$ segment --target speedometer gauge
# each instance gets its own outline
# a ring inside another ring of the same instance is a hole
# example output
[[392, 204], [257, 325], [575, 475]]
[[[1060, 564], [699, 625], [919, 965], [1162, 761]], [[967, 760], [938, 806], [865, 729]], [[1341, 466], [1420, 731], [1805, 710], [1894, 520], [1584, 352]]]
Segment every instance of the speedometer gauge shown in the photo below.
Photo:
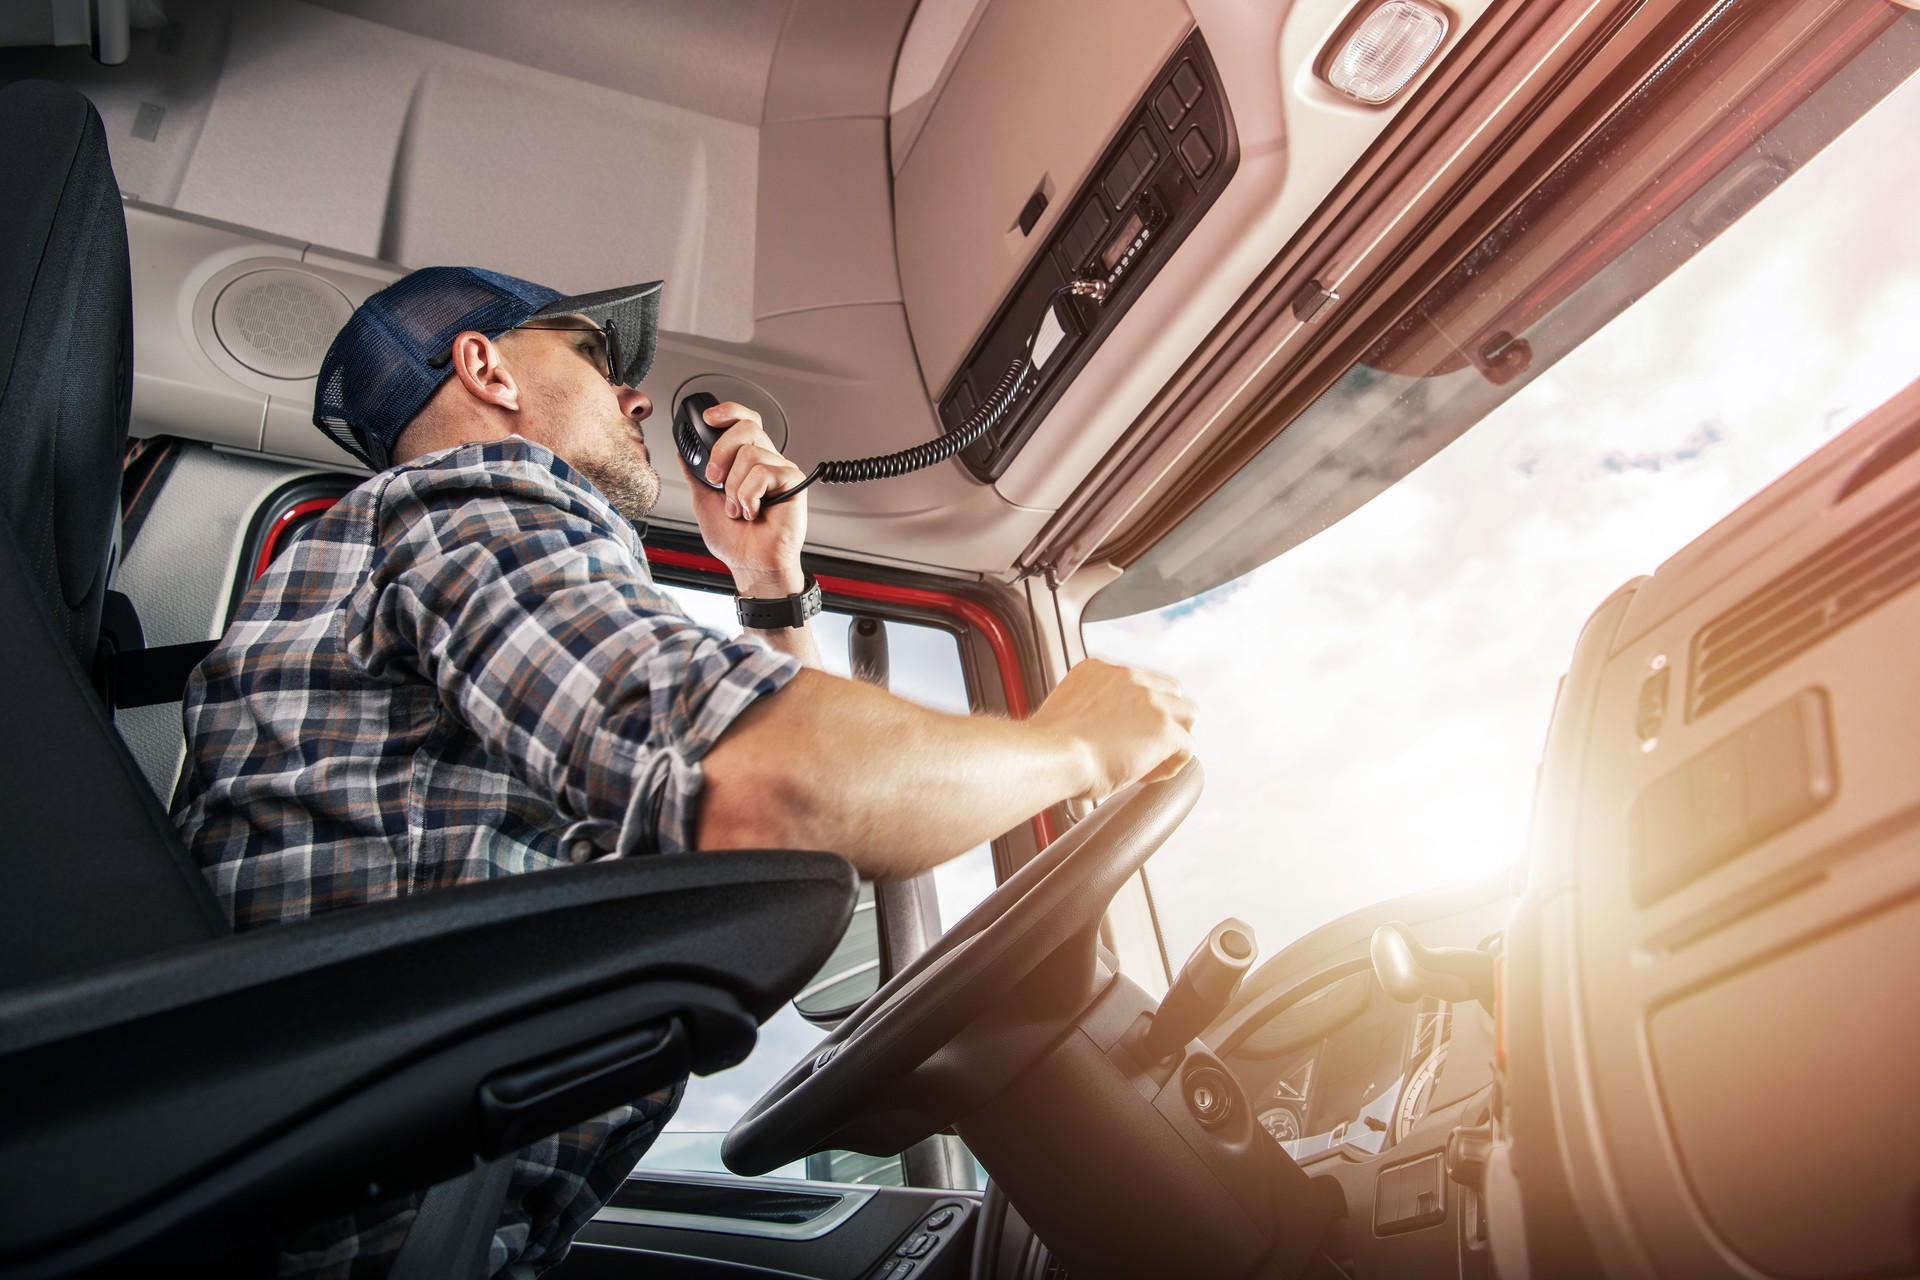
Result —
[[1259, 1113], [1258, 1120], [1261, 1125], [1277, 1142], [1284, 1143], [1296, 1141], [1301, 1137], [1300, 1115], [1293, 1109], [1286, 1106], [1271, 1106]]
[[1446, 1046], [1442, 1045], [1419, 1063], [1409, 1079], [1400, 1097], [1395, 1112], [1392, 1138], [1396, 1144], [1404, 1140], [1418, 1121], [1425, 1115], [1440, 1070], [1446, 1059]]
[[1453, 1010], [1448, 1003], [1429, 997], [1422, 1002], [1417, 1018], [1412, 1059], [1416, 1064], [1408, 1077], [1394, 1109], [1391, 1139], [1396, 1144], [1403, 1141], [1428, 1110], [1439, 1074], [1445, 1063], [1451, 1038]]

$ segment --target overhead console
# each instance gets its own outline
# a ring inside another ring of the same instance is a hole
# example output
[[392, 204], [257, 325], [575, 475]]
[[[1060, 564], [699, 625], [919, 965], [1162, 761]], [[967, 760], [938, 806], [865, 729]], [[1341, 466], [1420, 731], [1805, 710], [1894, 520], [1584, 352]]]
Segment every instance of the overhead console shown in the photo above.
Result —
[[1029, 379], [1020, 400], [984, 439], [962, 454], [962, 461], [983, 481], [995, 480], [1097, 347], [1222, 190], [1238, 163], [1238, 150], [1230, 116], [1203, 39], [1196, 30], [1154, 82], [1077, 195], [1038, 256], [1031, 263], [938, 400], [944, 426], [961, 424], [1025, 348], [1056, 289], [1072, 280], [1092, 281], [1105, 294], [1061, 294], [1054, 314], [1065, 334], [1037, 377]]
[[[997, 478], [1079, 371], [1226, 186], [1239, 162], [1238, 140], [1212, 57], [1183, 6], [1158, 0], [1122, 0], [1123, 16], [1103, 6], [1060, 6], [1077, 12], [1059, 33], [1031, 29], [1051, 20], [1021, 6], [994, 4], [982, 19], [898, 179], [896, 199], [903, 290], [924, 376], [946, 427], [958, 427], [993, 393], [1038, 332], [1045, 364], [1019, 388], [1012, 406], [960, 460], [983, 482]], [[1069, 296], [1056, 292], [1075, 280], [1083, 291]]]

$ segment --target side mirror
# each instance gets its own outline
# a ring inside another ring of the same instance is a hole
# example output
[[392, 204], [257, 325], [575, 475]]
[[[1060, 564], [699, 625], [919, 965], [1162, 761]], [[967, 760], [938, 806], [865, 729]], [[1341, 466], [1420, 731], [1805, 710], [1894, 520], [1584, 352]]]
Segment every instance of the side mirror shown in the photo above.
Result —
[[874, 884], [863, 881], [847, 931], [819, 971], [792, 1001], [797, 1012], [810, 1023], [827, 1026], [839, 1023], [878, 989], [882, 979], [882, 956]]
[[1421, 945], [1406, 925], [1392, 921], [1377, 928], [1371, 938], [1370, 957], [1376, 978], [1391, 997], [1404, 1003], [1415, 1003], [1429, 996], [1455, 1002], [1474, 999], [1491, 1009], [1494, 1001], [1494, 959], [1487, 952], [1468, 948], [1428, 948]]

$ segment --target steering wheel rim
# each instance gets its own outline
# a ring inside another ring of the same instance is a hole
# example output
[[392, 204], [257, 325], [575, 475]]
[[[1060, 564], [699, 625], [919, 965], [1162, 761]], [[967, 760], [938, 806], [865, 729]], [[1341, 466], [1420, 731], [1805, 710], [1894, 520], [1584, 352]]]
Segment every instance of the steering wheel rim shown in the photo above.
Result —
[[960, 1037], [994, 1002], [1079, 939], [1091, 964], [1098, 924], [1112, 898], [1192, 810], [1205, 781], [1197, 759], [1171, 779], [1138, 784], [1121, 791], [1033, 858], [861, 1005], [765, 1093], [735, 1124], [722, 1144], [723, 1162], [736, 1173], [753, 1177], [837, 1144], [833, 1138], [876, 1100], [911, 1082], [930, 1057]]

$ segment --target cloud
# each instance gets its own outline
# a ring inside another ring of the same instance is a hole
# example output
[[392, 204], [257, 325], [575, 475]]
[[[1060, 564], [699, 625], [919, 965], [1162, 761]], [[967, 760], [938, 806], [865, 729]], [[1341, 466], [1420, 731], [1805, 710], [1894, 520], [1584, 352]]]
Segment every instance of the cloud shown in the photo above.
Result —
[[1715, 446], [1725, 442], [1728, 437], [1724, 428], [1710, 421], [1695, 428], [1680, 446], [1670, 450], [1629, 454], [1615, 451], [1605, 454], [1598, 463], [1602, 470], [1614, 474], [1630, 471], [1643, 471], [1657, 473], [1667, 468], [1699, 460]]
[[1243, 576], [1160, 610], [1156, 615], [1163, 624], [1171, 624], [1181, 619], [1201, 612], [1213, 606], [1218, 606], [1245, 587], [1247, 579]]

